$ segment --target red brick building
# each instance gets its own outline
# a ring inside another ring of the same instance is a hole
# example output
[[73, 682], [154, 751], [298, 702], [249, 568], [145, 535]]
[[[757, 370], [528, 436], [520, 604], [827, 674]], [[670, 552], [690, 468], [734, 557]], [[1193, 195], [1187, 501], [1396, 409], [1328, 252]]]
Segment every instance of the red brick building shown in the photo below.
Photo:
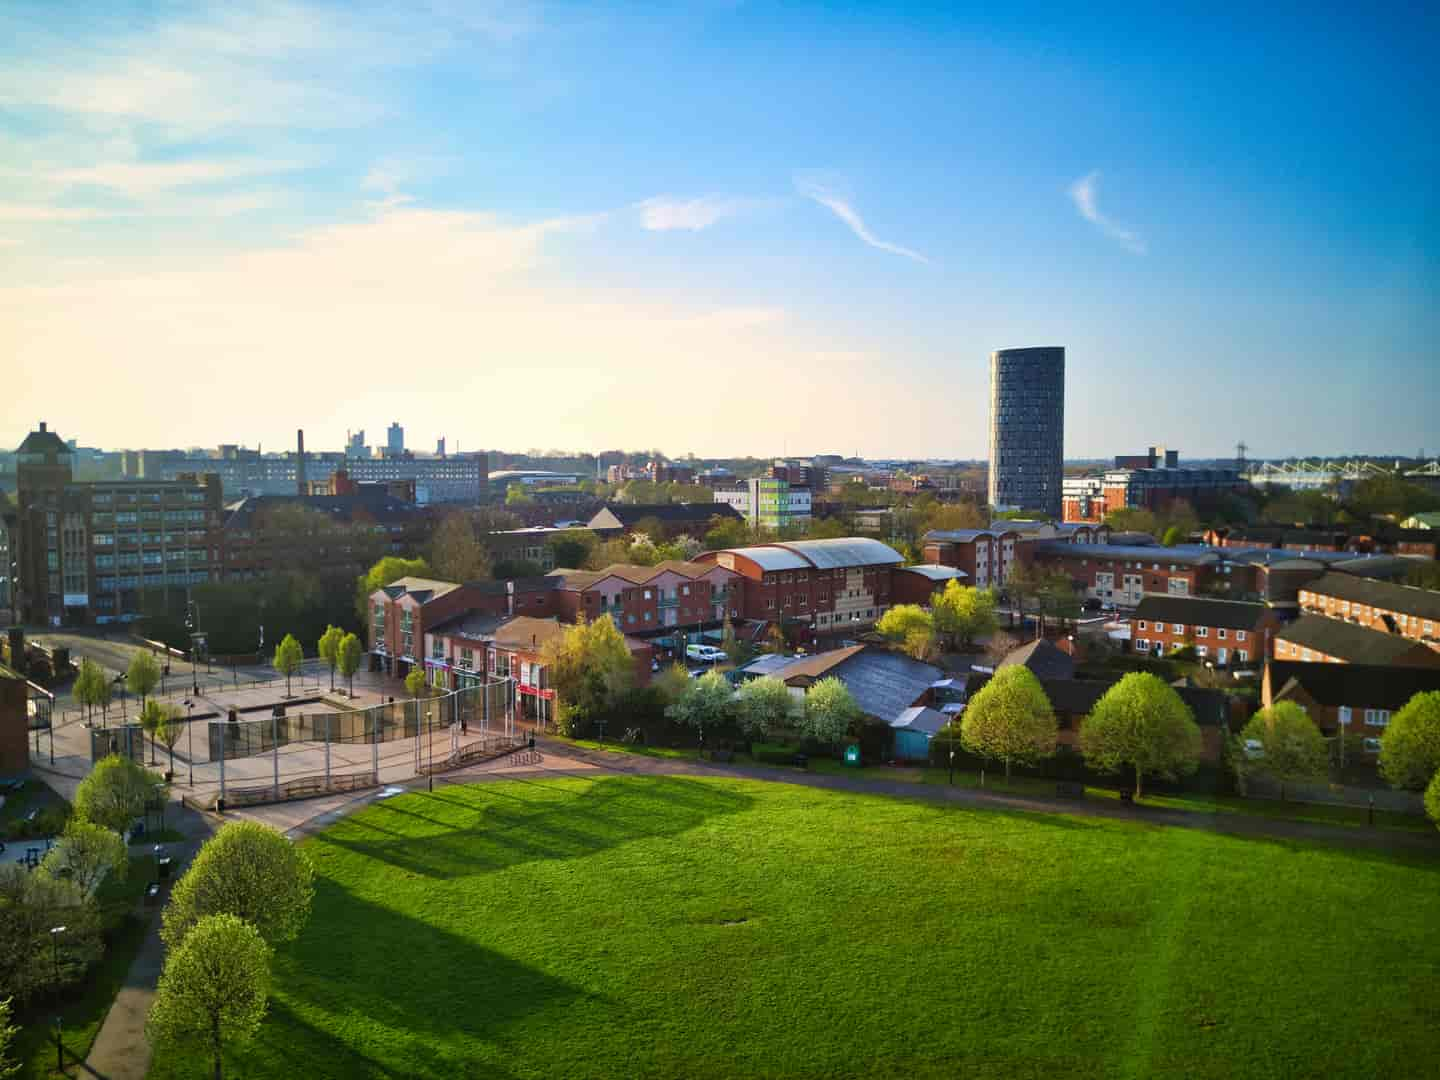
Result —
[[1268, 655], [1273, 637], [1281, 624], [1275, 612], [1263, 604], [1180, 596], [1146, 596], [1130, 618], [1132, 649], [1138, 653], [1161, 657], [1187, 646], [1193, 647], [1198, 658], [1221, 666], [1242, 666], [1258, 662]]
[[1229, 591], [1231, 584], [1231, 567], [1214, 551], [1192, 547], [1176, 547], [1070, 543], [1063, 541], [1042, 541], [1030, 546], [1027, 553], [1033, 564], [1066, 574], [1084, 596], [1125, 607], [1133, 607], [1148, 595], [1185, 597], [1211, 591]]
[[1261, 686], [1261, 703], [1264, 708], [1283, 700], [1300, 704], [1324, 734], [1331, 737], [1343, 728], [1348, 734], [1362, 738], [1363, 752], [1378, 755], [1380, 739], [1393, 714], [1405, 706], [1416, 693], [1440, 691], [1440, 668], [1400, 668], [1378, 665], [1289, 662], [1276, 659], [1266, 664]]
[[1318, 614], [1307, 614], [1276, 632], [1274, 655], [1276, 659], [1306, 662], [1349, 663], [1397, 667], [1440, 667], [1440, 651], [1405, 636]]
[[592, 620], [608, 614], [623, 633], [642, 635], [660, 633], [672, 628], [718, 627], [727, 617], [738, 618], [742, 614], [736, 573], [712, 563], [666, 561], [651, 567], [617, 564], [598, 571], [562, 570], [556, 572], [555, 610], [563, 620], [573, 622], [581, 616]]
[[1343, 573], [1329, 573], [1301, 586], [1297, 596], [1301, 610], [1375, 630], [1399, 635], [1440, 650], [1440, 592], [1359, 577]]

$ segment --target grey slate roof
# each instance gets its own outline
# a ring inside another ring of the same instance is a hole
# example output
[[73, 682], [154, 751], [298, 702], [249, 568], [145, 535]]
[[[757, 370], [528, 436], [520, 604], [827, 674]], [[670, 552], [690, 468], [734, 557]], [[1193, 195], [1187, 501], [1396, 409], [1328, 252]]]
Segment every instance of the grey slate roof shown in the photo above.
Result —
[[1339, 599], [1440, 621], [1440, 592], [1359, 577], [1349, 573], [1329, 573], [1302, 586], [1303, 590]]
[[[1419, 650], [1430, 650], [1419, 641], [1318, 615], [1308, 614], [1277, 632], [1276, 640], [1311, 649], [1352, 663], [1383, 665], [1393, 665]], [[1436, 653], [1437, 666], [1440, 666], [1440, 653]]]
[[1440, 669], [1353, 664], [1328, 664], [1271, 660], [1268, 666], [1274, 700], [1283, 700], [1301, 689], [1319, 705], [1331, 707], [1349, 706], [1353, 709], [1376, 708], [1398, 711], [1417, 693], [1440, 691]]
[[940, 711], [927, 707], [916, 706], [904, 710], [898, 717], [889, 723], [892, 728], [922, 732], [932, 737], [949, 722], [949, 717]]
[[1151, 564], [1213, 565], [1221, 561], [1221, 555], [1217, 550], [1200, 546], [1183, 546], [1167, 547], [1156, 545], [1074, 543], [1064, 540], [1041, 540], [1034, 544], [1035, 553], [1048, 555], [1117, 560], [1135, 560]]
[[[816, 678], [837, 676], [847, 686], [863, 713], [889, 724], [906, 709], [912, 707], [943, 674], [939, 668], [891, 652], [866, 648], [841, 650], [852, 654], [815, 676], [788, 674], [783, 670], [776, 672], [777, 677], [787, 681], [794, 677], [807, 684]], [[815, 670], [815, 661], [825, 657], [823, 653], [816, 657], [800, 658], [794, 666]]]
[[1243, 630], [1252, 630], [1267, 610], [1264, 604], [1193, 597], [1146, 595], [1133, 614], [1133, 619], [1181, 624], [1187, 626], [1202, 626]]
[[1013, 666], [1025, 666], [1039, 678], [1072, 679], [1074, 674], [1075, 663], [1073, 658], [1046, 639], [1037, 639], [1011, 651], [996, 665], [996, 670]]

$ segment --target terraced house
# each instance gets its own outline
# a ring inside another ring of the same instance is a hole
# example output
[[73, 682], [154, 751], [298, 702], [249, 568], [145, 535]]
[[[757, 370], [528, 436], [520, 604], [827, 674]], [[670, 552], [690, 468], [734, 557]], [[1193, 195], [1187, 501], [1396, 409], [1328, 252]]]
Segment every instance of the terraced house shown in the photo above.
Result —
[[1398, 634], [1317, 614], [1307, 614], [1276, 633], [1274, 655], [1276, 659], [1306, 662], [1348, 663], [1398, 667], [1440, 667], [1440, 652], [1423, 643]]
[[1187, 646], [1193, 647], [1198, 658], [1210, 661], [1218, 666], [1243, 665], [1261, 660], [1267, 655], [1271, 638], [1280, 625], [1277, 614], [1264, 604], [1182, 596], [1145, 596], [1130, 619], [1132, 648], [1135, 652], [1160, 657]]
[[1440, 651], [1440, 592], [1337, 573], [1330, 573], [1302, 586], [1299, 592], [1299, 605], [1302, 611], [1421, 642]]

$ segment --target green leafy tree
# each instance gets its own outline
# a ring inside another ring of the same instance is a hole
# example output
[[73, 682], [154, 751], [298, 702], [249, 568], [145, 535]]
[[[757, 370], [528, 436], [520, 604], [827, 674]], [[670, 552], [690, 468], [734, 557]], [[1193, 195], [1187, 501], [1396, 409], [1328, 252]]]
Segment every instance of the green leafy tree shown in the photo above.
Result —
[[[75, 882], [48, 873], [28, 872], [21, 863], [7, 862], [0, 865], [0, 986], [24, 1006], [77, 982], [103, 952], [102, 924], [97, 904]], [[66, 930], [58, 939], [51, 936], [50, 929], [61, 924]]]
[[838, 677], [829, 676], [816, 681], [806, 693], [804, 708], [805, 732], [818, 741], [833, 745], [841, 741], [865, 716], [846, 685]]
[[708, 550], [718, 550], [745, 546], [749, 542], [750, 538], [746, 524], [742, 519], [716, 515], [710, 519], [710, 525], [703, 538], [704, 547]]
[[6, 1080], [19, 1074], [21, 1063], [15, 1057], [12, 1049], [14, 1041], [19, 1032], [18, 1028], [10, 1023], [12, 1015], [12, 997], [0, 998], [0, 1080]]
[[340, 675], [347, 680], [347, 686], [350, 696], [353, 697], [353, 677], [359, 667], [363, 653], [363, 648], [357, 635], [353, 633], [347, 633], [340, 642], [337, 655], [337, 665]]
[[1058, 619], [1063, 629], [1067, 620], [1077, 619], [1081, 612], [1081, 598], [1071, 578], [1063, 572], [1043, 574], [1039, 582], [1037, 594], [1044, 633], [1045, 619], [1051, 617]]
[[252, 1038], [265, 1016], [270, 977], [269, 968], [271, 950], [255, 927], [231, 914], [218, 914], [205, 916], [166, 958], [147, 1023], [147, 1032], [157, 1044], [204, 1045], [210, 1052], [215, 1080], [222, 1080], [223, 1047]]
[[108, 691], [108, 682], [101, 668], [89, 658], [82, 658], [71, 692], [76, 703], [85, 709], [87, 724], [92, 720], [94, 708], [98, 706], [102, 686]]
[[405, 689], [413, 698], [418, 699], [425, 692], [427, 685], [425, 672], [418, 664], [410, 669], [404, 680]]
[[724, 617], [720, 648], [724, 651], [729, 662], [737, 667], [744, 663], [747, 658], [748, 648], [739, 639], [728, 614]]
[[125, 681], [128, 691], [140, 698], [143, 707], [149, 695], [160, 681], [161, 677], [160, 665], [153, 654], [146, 650], [137, 650], [132, 656], [127, 669]]
[[1379, 763], [1380, 773], [1392, 787], [1422, 791], [1440, 768], [1440, 690], [1415, 694], [1407, 704], [1392, 716], [1382, 736]]
[[664, 667], [652, 677], [650, 685], [654, 688], [663, 703], [668, 706], [678, 700], [689, 688], [691, 680], [687, 670], [680, 663], [672, 663]]
[[634, 662], [624, 638], [608, 614], [595, 620], [581, 620], [547, 642], [542, 649], [542, 658], [559, 703], [556, 719], [562, 734], [574, 734], [597, 717], [609, 711], [620, 694], [633, 685], [635, 673]]
[[1261, 710], [1254, 715], [1242, 731], [1241, 738], [1246, 746], [1252, 740], [1260, 745], [1260, 757], [1254, 761], [1244, 757], [1240, 758], [1248, 767], [1268, 774], [1281, 783], [1281, 801], [1285, 799], [1285, 784], [1326, 779], [1329, 767], [1329, 749], [1325, 739], [1303, 707], [1294, 702], [1282, 701]]
[[239, 821], [226, 824], [203, 845], [188, 870], [175, 885], [163, 917], [161, 935], [168, 947], [174, 950], [203, 916], [219, 914], [233, 914], [254, 925], [264, 940], [272, 945], [292, 940], [301, 932], [309, 916], [314, 894], [314, 869], [308, 854], [275, 829], [257, 822]]
[[1135, 797], [1142, 797], [1144, 776], [1175, 778], [1197, 767], [1203, 739], [1190, 709], [1171, 686], [1149, 672], [1131, 672], [1110, 688], [1083, 722], [1080, 732], [1081, 748], [1089, 765], [1102, 771], [1117, 772], [1128, 766], [1135, 771]]
[[723, 675], [713, 670], [692, 682], [685, 693], [673, 704], [666, 709], [666, 715], [675, 722], [696, 729], [703, 747], [706, 729], [713, 730], [726, 724], [734, 715], [734, 691]]
[[1170, 525], [1165, 531], [1161, 540], [1161, 544], [1166, 547], [1174, 547], [1183, 542], [1186, 536], [1177, 525]]
[[139, 720], [142, 730], [149, 739], [151, 755], [150, 765], [156, 764], [155, 758], [156, 744], [160, 732], [164, 725], [167, 710], [159, 700], [149, 700], [144, 703], [140, 713]]
[[1055, 754], [1057, 724], [1050, 701], [1036, 676], [1022, 664], [1000, 669], [968, 703], [961, 718], [961, 740], [966, 749], [983, 757], [1003, 762], [1008, 782], [1013, 764], [1030, 764]]
[[1137, 508], [1119, 508], [1108, 513], [1103, 521], [1117, 532], [1137, 532], [1155, 535], [1161, 530], [1159, 520], [1153, 511]]
[[86, 896], [107, 876], [112, 875], [122, 881], [128, 868], [128, 851], [122, 838], [115, 832], [101, 825], [75, 817], [68, 822], [64, 833], [41, 863], [40, 870], [53, 877], [71, 880]]
[[389, 585], [403, 577], [429, 578], [433, 575], [429, 565], [424, 558], [404, 558], [392, 555], [383, 557], [373, 564], [368, 571], [357, 580], [355, 600], [355, 610], [364, 625], [368, 625], [370, 617], [370, 597], [377, 590]]
[[547, 543], [551, 550], [555, 567], [580, 568], [585, 567], [593, 549], [598, 545], [595, 535], [588, 530], [573, 529], [556, 535]]
[[273, 668], [286, 678], [286, 697], [291, 696], [292, 676], [300, 670], [304, 659], [302, 646], [293, 634], [287, 633], [275, 650], [273, 661]]
[[971, 648], [976, 640], [994, 633], [998, 627], [995, 593], [991, 590], [965, 586], [953, 578], [931, 603], [935, 629], [951, 647]]
[[317, 651], [320, 658], [330, 670], [330, 689], [334, 690], [334, 679], [339, 657], [339, 647], [345, 636], [345, 632], [337, 626], [330, 624], [320, 638], [317, 644]]
[[931, 613], [914, 604], [899, 604], [887, 610], [876, 625], [877, 631], [888, 640], [900, 644], [906, 653], [916, 660], [925, 661], [934, 655], [936, 638], [934, 620]]
[[740, 686], [736, 700], [737, 717], [741, 730], [752, 739], [763, 739], [772, 732], [785, 729], [791, 725], [791, 716], [797, 712], [795, 697], [782, 680], [771, 677], [749, 680]]
[[442, 580], [461, 583], [484, 580], [490, 576], [491, 561], [488, 553], [476, 536], [473, 523], [467, 515], [458, 512], [447, 515], [436, 529], [430, 544], [430, 564], [435, 574]]
[[174, 705], [165, 706], [161, 725], [157, 733], [159, 740], [166, 745], [169, 758], [169, 771], [173, 776], [174, 770], [174, 748], [189, 722], [185, 715]]
[[1440, 829], [1440, 771], [1437, 771], [1427, 787], [1424, 796], [1424, 803], [1428, 815]]
[[111, 755], [98, 762], [78, 786], [73, 802], [75, 813], [78, 817], [122, 834], [143, 812], [145, 804], [158, 787], [163, 788], [163, 779], [126, 757]]
[[786, 650], [786, 643], [784, 633], [779, 624], [773, 623], [766, 629], [763, 651], [768, 654], [777, 655], [783, 655]]

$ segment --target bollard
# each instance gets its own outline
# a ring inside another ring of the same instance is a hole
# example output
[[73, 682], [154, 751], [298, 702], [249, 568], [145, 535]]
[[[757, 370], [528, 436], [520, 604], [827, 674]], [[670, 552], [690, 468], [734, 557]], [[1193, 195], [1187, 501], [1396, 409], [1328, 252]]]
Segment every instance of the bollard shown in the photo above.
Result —
[[1374, 797], [1373, 793], [1368, 796], [1368, 825], [1373, 827], [1374, 823]]

